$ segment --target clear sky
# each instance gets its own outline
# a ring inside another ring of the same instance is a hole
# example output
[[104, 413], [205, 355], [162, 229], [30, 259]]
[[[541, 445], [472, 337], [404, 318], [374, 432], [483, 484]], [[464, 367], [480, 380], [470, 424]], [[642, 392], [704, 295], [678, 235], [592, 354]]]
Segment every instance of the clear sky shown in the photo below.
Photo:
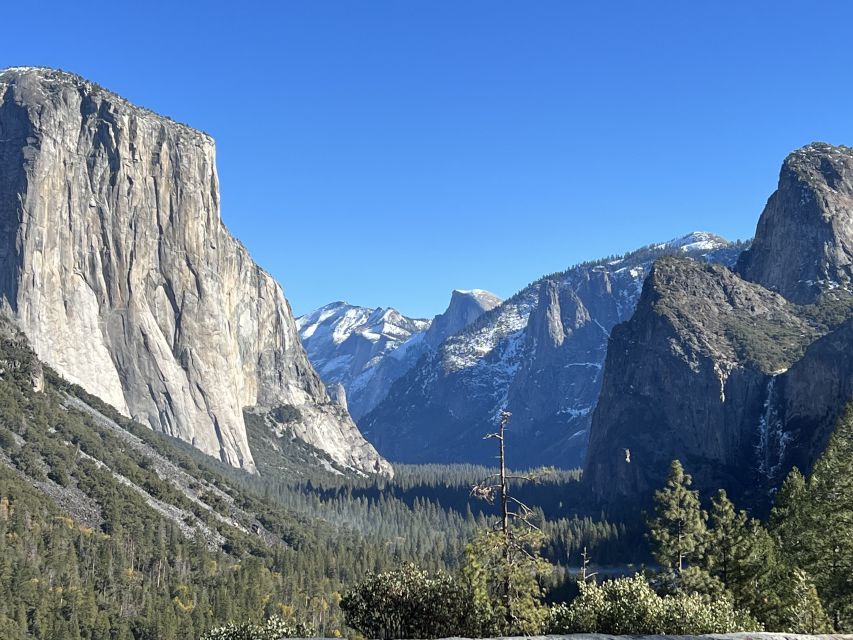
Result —
[[536, 278], [583, 260], [621, 252], [702, 228], [732, 238], [749, 238], [786, 153], [815, 139], [853, 146], [853, 1], [637, 1], [361, 0], [281, 2], [87, 2], [13, 2], [4, 4], [0, 65], [47, 65], [77, 72], [144, 106], [211, 133], [216, 138], [224, 221], [260, 263], [279, 279], [297, 315], [336, 299], [369, 306], [394, 306], [409, 315], [430, 316], [443, 309], [453, 288], [484, 288], [506, 297]]

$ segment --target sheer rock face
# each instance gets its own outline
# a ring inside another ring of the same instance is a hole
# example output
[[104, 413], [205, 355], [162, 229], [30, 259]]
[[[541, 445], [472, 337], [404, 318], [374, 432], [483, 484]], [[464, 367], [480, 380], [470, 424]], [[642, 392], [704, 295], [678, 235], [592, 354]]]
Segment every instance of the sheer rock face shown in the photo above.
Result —
[[810, 345], [804, 356], [779, 378], [771, 398], [768, 426], [770, 430], [769, 447], [783, 447], [785, 467], [776, 470], [769, 466], [768, 472], [776, 471], [776, 480], [781, 480], [785, 471], [795, 466], [808, 474], [813, 464], [824, 450], [847, 401], [853, 401], [853, 364], [850, 359], [853, 352], [853, 319], [850, 319], [828, 334]]
[[501, 303], [501, 299], [490, 292], [478, 289], [472, 290], [454, 290], [451, 295], [451, 300], [446, 310], [434, 318], [425, 334], [424, 341], [431, 349], [435, 349], [448, 338], [458, 333], [482, 316], [486, 312], [496, 307]]
[[745, 278], [778, 292], [791, 301], [804, 304], [815, 302], [821, 292], [838, 287], [849, 288], [853, 279], [853, 148], [815, 143], [792, 153], [784, 161], [777, 190], [770, 198], [759, 220], [755, 238], [751, 248], [743, 253], [738, 264], [738, 271]]
[[593, 417], [585, 477], [603, 503], [617, 503], [628, 496], [647, 496], [663, 482], [670, 462], [678, 457], [687, 467], [700, 487], [724, 487], [740, 496], [750, 476], [741, 471], [754, 469], [756, 437], [772, 367], [749, 359], [739, 338], [743, 319], [748, 315], [756, 332], [755, 341], [772, 340], [771, 328], [781, 325], [808, 336], [815, 331], [799, 316], [799, 309], [779, 295], [741, 279], [723, 266], [701, 264], [690, 260], [669, 258], [658, 261], [646, 280], [640, 301], [632, 319], [616, 327], [611, 335], [601, 393]]
[[220, 219], [214, 143], [209, 136], [140, 108], [76, 76], [45, 69], [11, 69], [0, 73], [0, 293], [6, 311], [27, 335], [39, 357], [63, 375], [135, 419], [184, 440], [232, 465], [254, 470], [242, 415], [242, 407], [288, 404], [298, 407], [304, 420], [291, 426], [298, 437], [325, 451], [342, 464], [369, 471], [391, 469], [363, 439], [345, 411], [333, 404], [303, 352], [288, 303], [276, 281], [253, 262], [246, 249], [227, 232]]
[[793, 465], [807, 472], [822, 451], [844, 405], [853, 399], [853, 324], [853, 295], [850, 290], [850, 255], [853, 213], [851, 149], [812, 144], [786, 158], [778, 187], [761, 217], [751, 248], [740, 256], [735, 273], [723, 267], [673, 259], [659, 261], [647, 279], [635, 315], [612, 332], [601, 393], [592, 421], [590, 446], [585, 465], [585, 480], [604, 505], [642, 504], [663, 481], [670, 461], [678, 457], [695, 477], [698, 488], [711, 491], [721, 487], [756, 504], [763, 505]]
[[512, 413], [508, 442], [512, 466], [520, 467], [547, 464], [568, 467], [583, 464], [591, 416], [601, 385], [601, 373], [611, 329], [632, 315], [646, 274], [656, 259], [671, 253], [732, 264], [741, 249], [712, 234], [697, 232], [670, 242], [647, 247], [617, 259], [608, 259], [578, 266], [540, 279], [489, 311], [465, 329], [446, 340], [393, 385], [386, 399], [359, 422], [366, 435], [388, 459], [406, 462], [468, 462], [493, 464], [494, 449], [483, 441], [483, 435], [493, 430], [500, 410], [506, 406]]

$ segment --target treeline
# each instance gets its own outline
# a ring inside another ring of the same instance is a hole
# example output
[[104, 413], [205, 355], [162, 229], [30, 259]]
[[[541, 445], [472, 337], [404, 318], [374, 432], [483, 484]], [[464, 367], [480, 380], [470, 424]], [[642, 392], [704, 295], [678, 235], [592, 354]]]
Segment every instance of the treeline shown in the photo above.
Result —
[[[346, 630], [340, 603], [346, 590], [369, 574], [386, 571], [404, 562], [415, 562], [432, 571], [454, 570], [462, 564], [466, 542], [487, 523], [491, 508], [468, 500], [471, 484], [491, 470], [461, 467], [403, 467], [394, 481], [346, 477], [320, 470], [314, 450], [283, 451], [277, 458], [282, 467], [255, 477], [217, 462], [187, 445], [123, 418], [114, 409], [45, 369], [45, 390], [36, 392], [32, 383], [40, 367], [24, 341], [4, 335], [0, 345], [0, 637], [10, 640], [25, 638], [147, 639], [198, 638], [208, 629], [232, 622], [257, 630], [273, 619], [272, 629], [298, 629], [328, 636]], [[536, 485], [524, 488], [532, 504], [546, 504], [549, 518], [547, 556], [564, 567], [575, 562], [584, 545], [616, 559], [630, 532], [620, 525], [573, 517], [565, 497], [577, 489], [579, 472], [550, 472]], [[80, 399], [144, 442], [147, 449], [138, 448], [86, 411], [75, 409], [69, 397]], [[162, 456], [193, 478], [189, 488], [163, 472], [156, 456]], [[257, 519], [264, 531], [234, 515], [235, 508]], [[262, 449], [258, 430], [249, 432], [253, 451]]]
[[829, 444], [807, 479], [795, 469], [779, 491], [768, 522], [762, 522], [737, 509], [722, 490], [705, 506], [680, 462], [673, 461], [666, 484], [655, 495], [655, 512], [648, 517], [646, 536], [659, 569], [599, 582], [585, 564], [576, 576], [578, 593], [573, 599], [546, 605], [546, 584], [556, 570], [541, 558], [543, 530], [525, 516], [521, 527], [508, 530], [506, 524], [482, 531], [466, 549], [464, 565], [456, 572], [429, 573], [408, 564], [382, 574], [371, 574], [344, 596], [343, 605], [348, 623], [369, 637], [384, 638], [560, 634], [579, 633], [630, 634], [699, 634], [765, 630], [789, 633], [850, 632], [853, 628], [853, 405], [840, 420]]

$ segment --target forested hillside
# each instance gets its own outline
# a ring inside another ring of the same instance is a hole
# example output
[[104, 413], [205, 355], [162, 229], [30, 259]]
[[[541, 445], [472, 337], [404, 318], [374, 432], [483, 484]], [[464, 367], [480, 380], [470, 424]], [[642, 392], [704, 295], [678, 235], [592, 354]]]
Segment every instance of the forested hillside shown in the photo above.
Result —
[[[471, 485], [492, 471], [476, 467], [400, 467], [395, 481], [374, 477], [354, 478], [341, 474], [327, 458], [285, 432], [271, 444], [268, 429], [249, 430], [261, 474], [249, 474], [208, 457], [183, 442], [151, 431], [120, 416], [115, 410], [58, 377], [34, 357], [22, 335], [4, 323], [0, 351], [0, 633], [3, 638], [173, 639], [198, 637], [205, 629], [233, 620], [260, 620], [276, 614], [327, 635], [344, 629], [339, 604], [342, 592], [369, 572], [384, 570], [406, 560], [433, 570], [456, 568], [473, 533], [482, 527], [495, 507], [469, 499]], [[598, 562], [636, 560], [626, 527], [573, 516], [583, 500], [578, 472], [543, 473], [541, 481], [518, 490], [548, 521], [548, 557], [562, 566], [579, 562], [579, 549], [588, 545]], [[330, 471], [304, 461], [322, 459]], [[266, 417], [247, 413], [249, 425]]]

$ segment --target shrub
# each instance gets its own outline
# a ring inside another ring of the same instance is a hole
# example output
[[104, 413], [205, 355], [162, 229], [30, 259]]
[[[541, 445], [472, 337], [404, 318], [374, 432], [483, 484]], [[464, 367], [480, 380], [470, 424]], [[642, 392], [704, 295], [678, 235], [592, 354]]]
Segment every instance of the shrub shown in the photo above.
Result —
[[282, 404], [273, 408], [270, 413], [275, 421], [281, 424], [287, 424], [293, 422], [298, 422], [302, 420], [302, 414], [298, 408], [289, 404]]
[[547, 631], [553, 634], [586, 633], [629, 634], [670, 634], [689, 635], [741, 631], [760, 630], [761, 626], [745, 612], [737, 611], [726, 595], [712, 600], [699, 594], [679, 593], [661, 596], [654, 592], [644, 578], [639, 576], [610, 580], [603, 583], [585, 582], [579, 584], [580, 594], [571, 603], [556, 605], [551, 610]]
[[386, 640], [401, 638], [432, 638], [467, 635], [473, 621], [470, 609], [470, 598], [461, 584], [451, 576], [443, 573], [430, 574], [408, 563], [394, 570], [379, 574], [372, 574], [345, 594], [340, 605], [348, 625], [370, 638]]
[[273, 616], [262, 624], [248, 623], [232, 623], [209, 630], [203, 635], [201, 640], [277, 640], [290, 637], [313, 637], [313, 631], [304, 625], [287, 622], [278, 616]]

